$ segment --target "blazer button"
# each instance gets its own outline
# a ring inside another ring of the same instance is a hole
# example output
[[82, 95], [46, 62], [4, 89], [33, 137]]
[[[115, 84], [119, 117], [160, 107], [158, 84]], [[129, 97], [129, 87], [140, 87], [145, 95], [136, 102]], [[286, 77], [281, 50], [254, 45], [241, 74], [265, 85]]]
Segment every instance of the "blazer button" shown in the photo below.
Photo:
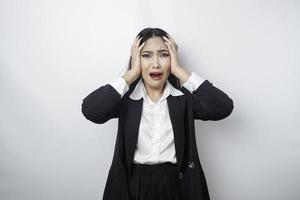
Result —
[[179, 179], [183, 179], [183, 175], [182, 172], [180, 172], [178, 173]]
[[188, 162], [188, 167], [190, 168], [194, 168], [194, 163], [191, 161]]

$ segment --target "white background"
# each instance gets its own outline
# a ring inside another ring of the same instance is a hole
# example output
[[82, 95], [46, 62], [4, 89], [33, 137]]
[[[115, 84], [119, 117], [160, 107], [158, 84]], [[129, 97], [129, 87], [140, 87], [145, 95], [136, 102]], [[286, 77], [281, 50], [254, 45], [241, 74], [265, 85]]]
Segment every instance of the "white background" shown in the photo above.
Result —
[[151, 1], [93, 0], [82, 1], [74, 0], [0, 0], [0, 160], [0, 200], [101, 200], [113, 152], [117, 127], [117, 119], [113, 119], [104, 124], [95, 124], [85, 119], [81, 112], [82, 99], [97, 88], [116, 77], [128, 61], [133, 40], [139, 31], [147, 27], [158, 27], [167, 31], [175, 40], [179, 48], [179, 62], [190, 71], [194, 71], [211, 82], [230, 96], [234, 102], [234, 112], [227, 118], [220, 121], [196, 121], [196, 131], [199, 156], [205, 172], [212, 200], [300, 200], [300, 138], [299, 134], [300, 112], [300, 39], [300, 2], [295, 0], [223, 0], [167, 1], [155, 0]]

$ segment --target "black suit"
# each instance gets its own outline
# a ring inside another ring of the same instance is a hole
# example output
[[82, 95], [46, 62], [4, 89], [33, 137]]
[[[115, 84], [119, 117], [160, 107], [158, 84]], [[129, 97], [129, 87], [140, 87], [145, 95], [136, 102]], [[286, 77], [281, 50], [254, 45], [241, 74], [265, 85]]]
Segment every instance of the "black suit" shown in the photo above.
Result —
[[[185, 87], [179, 88], [184, 94], [180, 96], [168, 96], [167, 101], [169, 109], [170, 118], [173, 129], [179, 179], [182, 199], [187, 200], [209, 200], [209, 194], [203, 170], [198, 155], [195, 136], [194, 119], [209, 120], [220, 120], [229, 116], [233, 109], [233, 102], [230, 97], [207, 80], [206, 80], [191, 94]], [[109, 171], [107, 180], [103, 196], [103, 200], [130, 200], [129, 192], [128, 181], [131, 176], [131, 166], [137, 141], [140, 121], [142, 112], [143, 98], [138, 100], [134, 100], [128, 97], [135, 87], [130, 87], [128, 92], [122, 97], [111, 85], [107, 84], [95, 90], [83, 99], [82, 108], [83, 115], [89, 120], [99, 124], [104, 123], [112, 118], [118, 118], [118, 129], [113, 158]]]

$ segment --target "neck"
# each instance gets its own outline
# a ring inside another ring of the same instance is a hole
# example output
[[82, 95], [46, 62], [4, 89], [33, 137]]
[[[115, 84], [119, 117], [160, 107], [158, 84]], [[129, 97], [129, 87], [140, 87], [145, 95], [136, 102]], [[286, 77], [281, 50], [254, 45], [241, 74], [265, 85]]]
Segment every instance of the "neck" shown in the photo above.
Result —
[[161, 95], [162, 96], [164, 92], [164, 90], [166, 83], [159, 87], [155, 88], [154, 88], [150, 86], [144, 82], [144, 83], [147, 93], [151, 100], [155, 102], [160, 99]]

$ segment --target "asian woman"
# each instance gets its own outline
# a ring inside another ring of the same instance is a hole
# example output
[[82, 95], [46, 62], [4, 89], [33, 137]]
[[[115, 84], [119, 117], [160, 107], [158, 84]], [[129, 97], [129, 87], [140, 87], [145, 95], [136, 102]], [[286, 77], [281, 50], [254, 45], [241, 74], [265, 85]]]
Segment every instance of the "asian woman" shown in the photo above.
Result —
[[221, 120], [230, 115], [233, 109], [233, 102], [230, 97], [207, 80], [203, 78], [195, 72], [190, 72], [178, 62], [178, 47], [173, 38], [166, 32], [159, 28], [144, 28], [136, 37], [131, 48], [131, 55], [126, 72], [109, 83], [97, 89], [84, 98], [82, 105], [82, 113], [89, 120], [95, 123], [101, 124], [113, 118], [118, 118], [118, 131], [113, 159], [107, 180], [103, 196], [104, 200], [181, 200], [209, 200], [209, 194], [205, 177], [198, 155], [195, 138], [194, 119], [207, 120]]

